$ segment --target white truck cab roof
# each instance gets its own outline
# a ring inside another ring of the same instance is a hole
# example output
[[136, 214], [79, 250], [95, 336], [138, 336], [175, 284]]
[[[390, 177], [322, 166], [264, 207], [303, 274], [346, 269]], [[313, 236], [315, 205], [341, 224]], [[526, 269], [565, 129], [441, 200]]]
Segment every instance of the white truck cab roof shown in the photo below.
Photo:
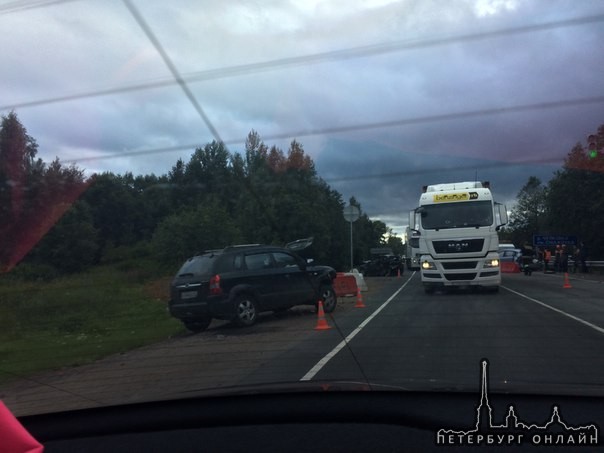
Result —
[[482, 188], [489, 188], [490, 184], [488, 182], [468, 181], [470, 182], [446, 183], [424, 186], [423, 192], [436, 192], [441, 191], [462, 190]]

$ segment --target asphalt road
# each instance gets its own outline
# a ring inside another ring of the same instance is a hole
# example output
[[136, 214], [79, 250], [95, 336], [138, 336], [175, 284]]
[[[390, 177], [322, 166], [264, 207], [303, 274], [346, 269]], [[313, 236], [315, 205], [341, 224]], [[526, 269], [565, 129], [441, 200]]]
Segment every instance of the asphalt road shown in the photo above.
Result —
[[417, 275], [349, 343], [311, 378], [320, 380], [342, 378], [394, 385], [410, 389], [473, 390], [478, 387], [481, 358], [489, 359], [490, 389], [499, 392], [585, 394], [604, 394], [604, 361], [602, 354], [604, 343], [604, 286], [598, 282], [570, 279], [571, 288], [564, 288], [564, 276], [536, 273], [529, 277], [519, 274], [504, 274], [503, 286], [498, 294], [458, 292], [424, 295]]
[[537, 273], [529, 277], [519, 274], [505, 274], [500, 292], [496, 294], [465, 291], [424, 294], [418, 274], [405, 273], [402, 278], [367, 278], [369, 290], [364, 296], [365, 308], [355, 308], [355, 299], [341, 299], [335, 314], [326, 316], [331, 330], [315, 331], [317, 316], [309, 307], [296, 308], [281, 316], [265, 315], [257, 325], [245, 330], [224, 323], [215, 323], [204, 333], [187, 335], [107, 358], [90, 365], [44, 373], [0, 387], [0, 399], [18, 415], [195, 395], [216, 387], [226, 391], [242, 386], [262, 384], [339, 381], [409, 389], [457, 390], [478, 391], [480, 360], [489, 359], [490, 390], [501, 392], [604, 395], [604, 285], [598, 281], [571, 278], [572, 288], [564, 288], [563, 276]]

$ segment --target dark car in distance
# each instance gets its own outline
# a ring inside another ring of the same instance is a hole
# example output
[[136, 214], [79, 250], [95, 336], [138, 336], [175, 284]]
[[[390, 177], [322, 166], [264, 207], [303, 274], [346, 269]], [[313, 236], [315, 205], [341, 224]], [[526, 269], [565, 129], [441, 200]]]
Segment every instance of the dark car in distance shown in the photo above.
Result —
[[516, 248], [500, 248], [499, 255], [500, 261], [505, 262], [518, 262], [522, 254], [521, 250]]
[[393, 276], [402, 275], [404, 271], [404, 260], [399, 255], [392, 255], [380, 255], [369, 261], [364, 262], [359, 269], [364, 276], [374, 277]]
[[196, 332], [205, 330], [213, 319], [231, 320], [242, 326], [250, 326], [255, 323], [260, 312], [269, 311], [284, 311], [296, 305], [317, 305], [320, 299], [326, 313], [334, 312], [337, 300], [332, 284], [337, 272], [331, 267], [312, 265], [293, 251], [302, 248], [297, 240], [291, 248], [256, 244], [232, 246], [219, 250], [212, 250], [188, 259], [182, 266], [171, 283], [169, 307], [170, 314], [183, 322], [187, 329]]

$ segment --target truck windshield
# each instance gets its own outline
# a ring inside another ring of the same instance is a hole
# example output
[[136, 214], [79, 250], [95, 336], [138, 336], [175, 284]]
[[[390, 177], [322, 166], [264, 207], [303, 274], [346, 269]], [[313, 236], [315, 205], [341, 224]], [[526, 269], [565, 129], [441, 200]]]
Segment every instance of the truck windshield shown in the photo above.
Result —
[[432, 229], [436, 230], [440, 229], [459, 228], [490, 226], [493, 224], [493, 212], [492, 201], [470, 201], [472, 202], [454, 203], [448, 203], [428, 205], [423, 206], [421, 212], [421, 221], [423, 229]]

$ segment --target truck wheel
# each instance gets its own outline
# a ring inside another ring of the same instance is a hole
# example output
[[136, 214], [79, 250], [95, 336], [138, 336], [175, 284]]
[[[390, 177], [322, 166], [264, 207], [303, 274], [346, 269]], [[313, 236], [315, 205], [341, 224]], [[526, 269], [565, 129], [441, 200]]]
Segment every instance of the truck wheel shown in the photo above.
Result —
[[199, 318], [201, 319], [182, 321], [185, 327], [192, 332], [197, 333], [201, 332], [207, 329], [210, 324], [212, 319], [209, 317], [207, 318]]

